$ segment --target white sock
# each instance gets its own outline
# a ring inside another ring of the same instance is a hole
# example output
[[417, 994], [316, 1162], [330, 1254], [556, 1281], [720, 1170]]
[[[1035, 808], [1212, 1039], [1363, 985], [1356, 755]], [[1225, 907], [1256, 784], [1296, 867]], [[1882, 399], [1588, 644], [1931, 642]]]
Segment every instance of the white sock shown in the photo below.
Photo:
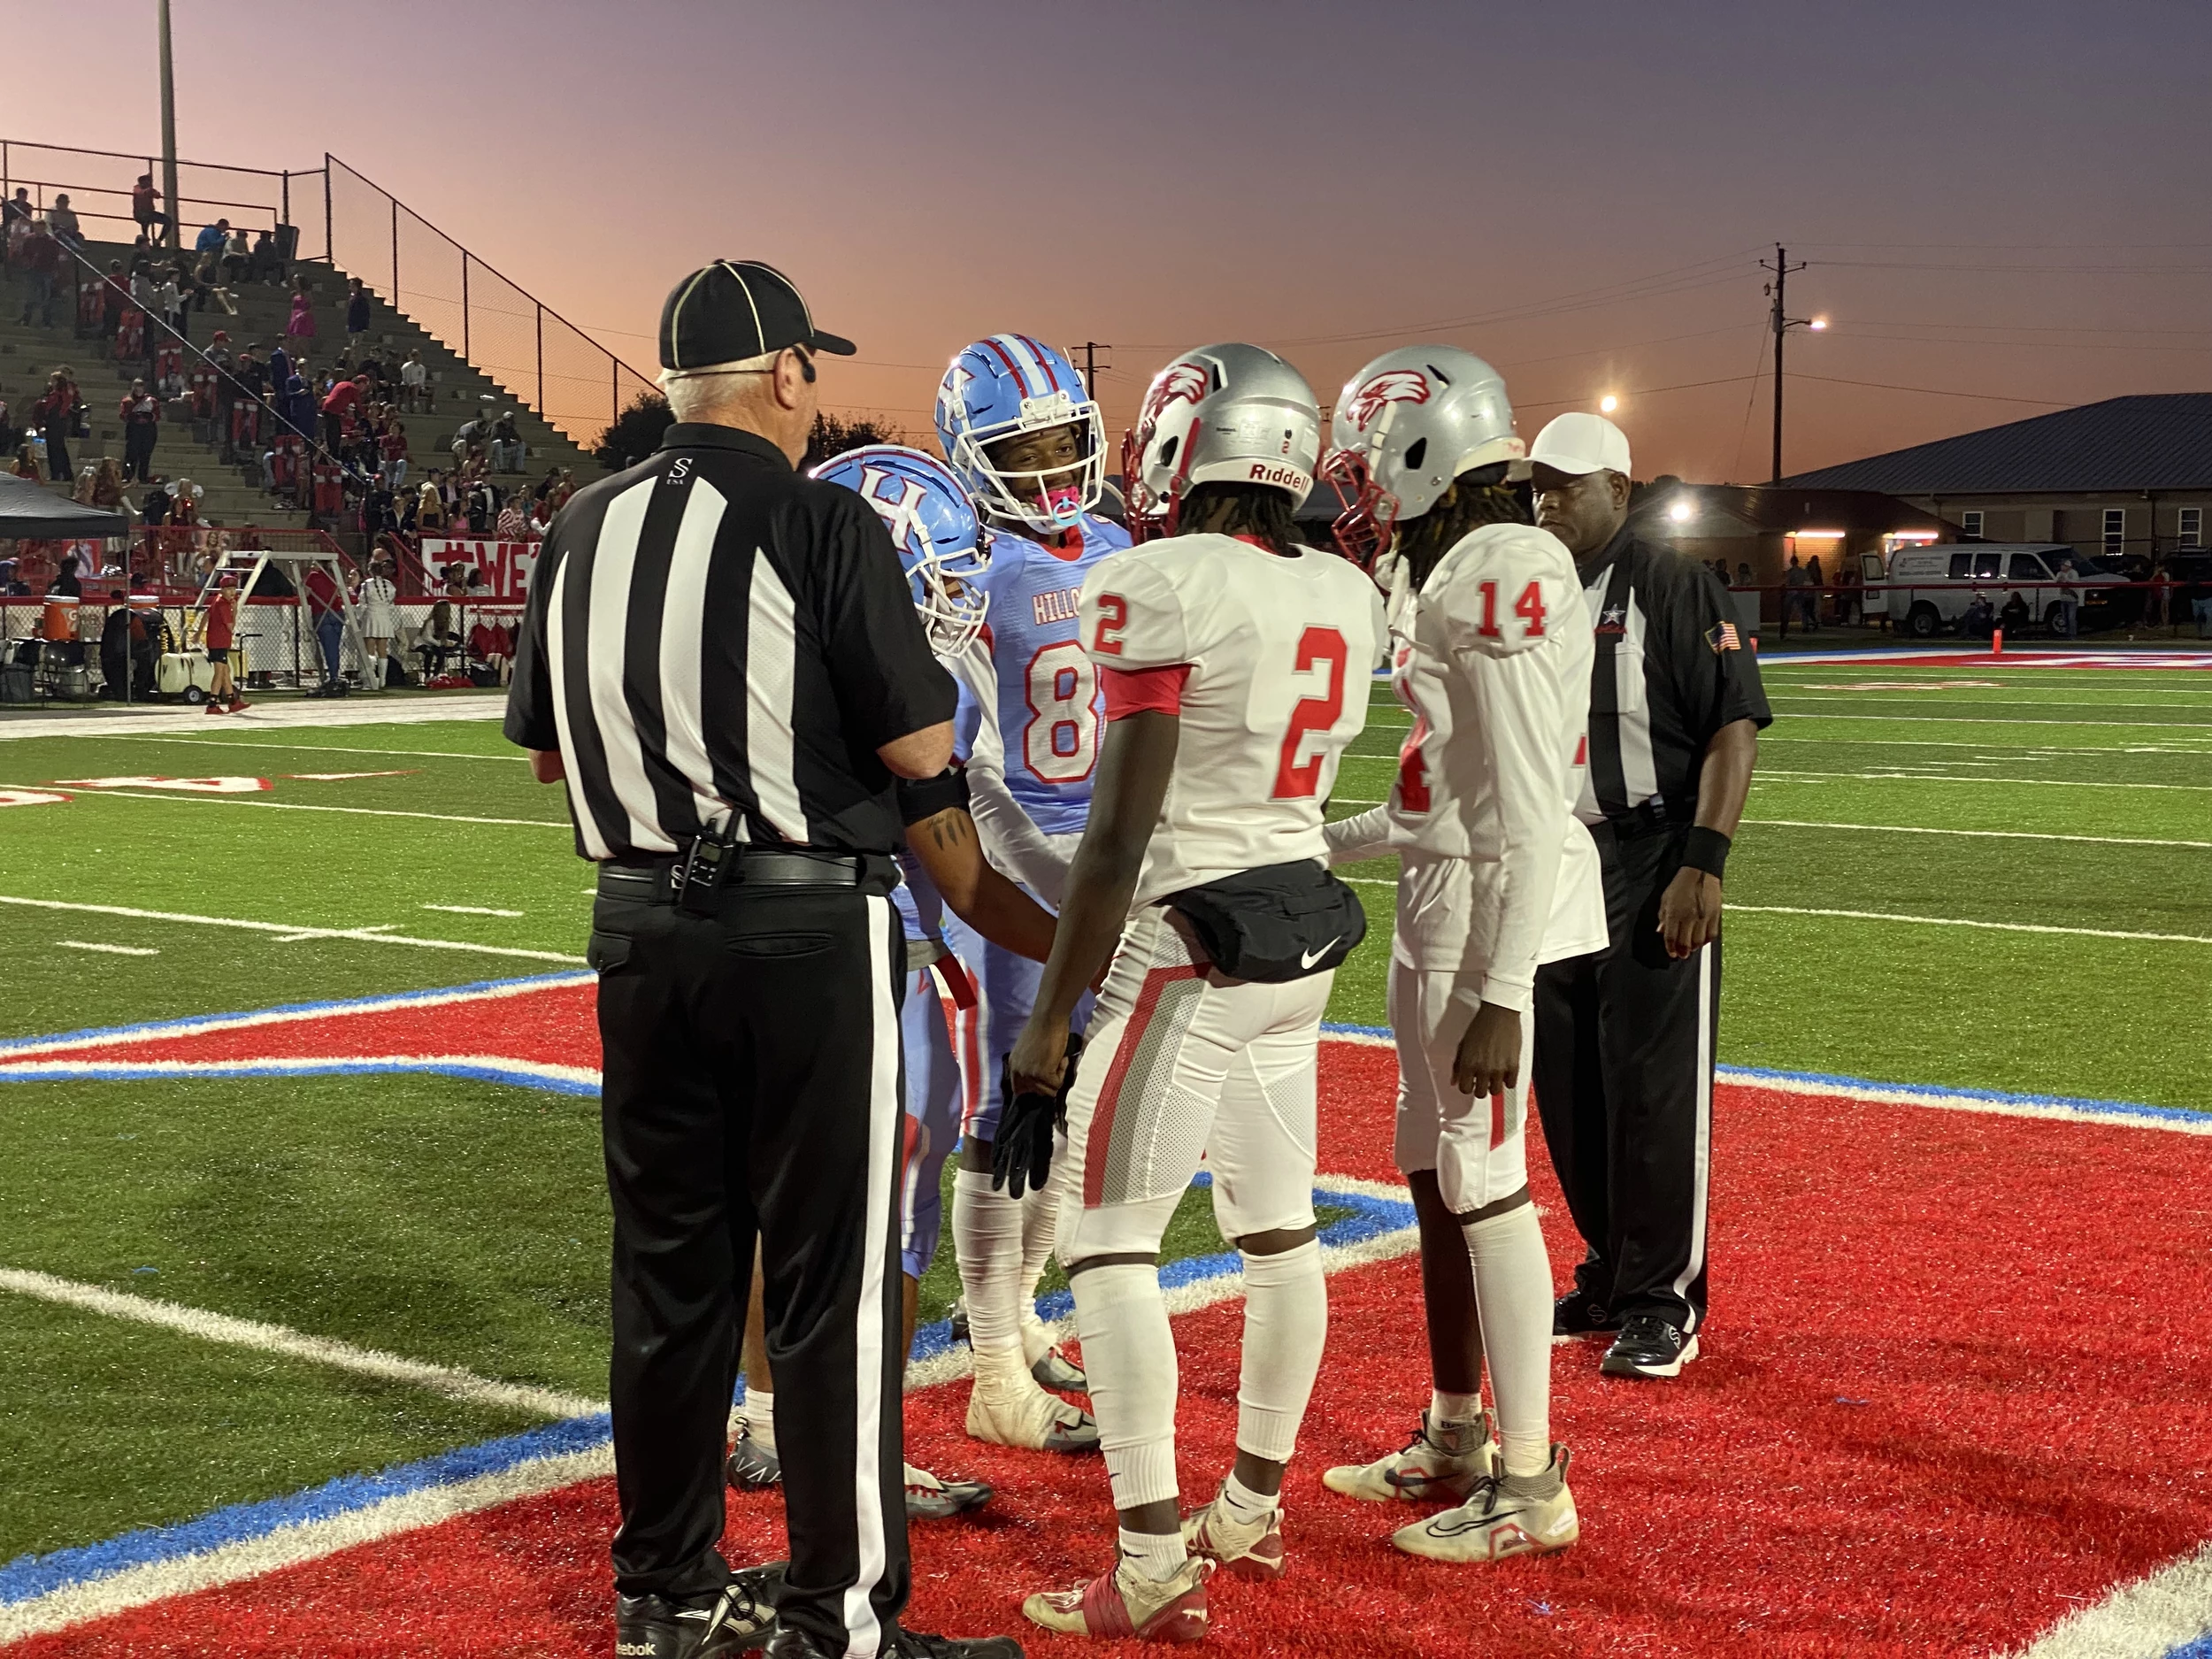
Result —
[[1262, 1256], [1242, 1255], [1245, 1307], [1239, 1394], [1238, 1449], [1271, 1461], [1287, 1463], [1294, 1451], [1297, 1435], [1317, 1373], [1327, 1333], [1327, 1294], [1317, 1242], [1310, 1240], [1288, 1251]]
[[1233, 1471], [1225, 1480], [1221, 1494], [1222, 1501], [1234, 1519], [1242, 1524], [1252, 1525], [1265, 1521], [1279, 1506], [1279, 1497], [1256, 1492], [1245, 1486]]
[[1432, 1425], [1440, 1426], [1449, 1424], [1465, 1424], [1473, 1422], [1482, 1411], [1480, 1394], [1466, 1394], [1433, 1390], [1429, 1415]]
[[1087, 1269], [1072, 1277], [1078, 1327], [1115, 1506], [1121, 1510], [1179, 1496], [1174, 1453], [1175, 1413], [1179, 1382], [1177, 1356], [1156, 1267], [1146, 1263], [1116, 1263]]
[[1527, 1203], [1464, 1228], [1475, 1275], [1477, 1296], [1506, 1474], [1520, 1476], [1539, 1474], [1548, 1466], [1551, 1442], [1548, 1411], [1553, 1286], [1549, 1260], [1533, 1205]]
[[1043, 1187], [1032, 1189], [1021, 1202], [1021, 1250], [1016, 1302], [1025, 1363], [1033, 1367], [1050, 1350], [1054, 1339], [1035, 1311], [1036, 1288], [1055, 1248], [1063, 1171], [1066, 1163], [1064, 1136], [1061, 1137], [1050, 1178]]
[[990, 1173], [962, 1168], [956, 1172], [953, 1207], [954, 1240], [979, 1386], [996, 1381], [1011, 1370], [1027, 1375], [1018, 1313], [1020, 1293], [1017, 1281], [1023, 1245], [1023, 1209], [1004, 1190], [993, 1190]]
[[741, 1406], [741, 1414], [749, 1437], [772, 1454], [777, 1450], [773, 1414], [773, 1397], [771, 1392], [749, 1386]]
[[1121, 1555], [1133, 1564], [1143, 1577], [1154, 1582], [1163, 1582], [1173, 1576], [1182, 1566], [1187, 1555], [1180, 1530], [1164, 1534], [1133, 1532], [1123, 1528], [1118, 1534]]

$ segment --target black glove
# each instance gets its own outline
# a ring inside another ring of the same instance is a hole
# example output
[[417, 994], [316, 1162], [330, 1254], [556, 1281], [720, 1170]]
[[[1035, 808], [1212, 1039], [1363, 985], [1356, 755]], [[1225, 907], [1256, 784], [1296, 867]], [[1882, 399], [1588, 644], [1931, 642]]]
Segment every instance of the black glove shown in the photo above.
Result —
[[1010, 1075], [1010, 1056], [1002, 1062], [1002, 1115], [993, 1152], [992, 1184], [995, 1191], [1005, 1187], [1017, 1201], [1030, 1188], [1041, 1188], [1049, 1178], [1056, 1130], [1064, 1123], [1067, 1101], [1074, 1082], [1083, 1043], [1079, 1033], [1069, 1031], [1065, 1068], [1057, 1094], [1015, 1094]]

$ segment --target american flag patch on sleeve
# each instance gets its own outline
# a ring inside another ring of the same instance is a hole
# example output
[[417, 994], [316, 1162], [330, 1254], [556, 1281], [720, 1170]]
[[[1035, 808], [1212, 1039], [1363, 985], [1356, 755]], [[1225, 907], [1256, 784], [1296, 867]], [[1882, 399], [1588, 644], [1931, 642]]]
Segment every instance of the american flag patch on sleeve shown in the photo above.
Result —
[[1705, 637], [1709, 644], [1717, 655], [1724, 651], [1741, 649], [1740, 639], [1736, 626], [1732, 622], [1723, 620], [1707, 632]]

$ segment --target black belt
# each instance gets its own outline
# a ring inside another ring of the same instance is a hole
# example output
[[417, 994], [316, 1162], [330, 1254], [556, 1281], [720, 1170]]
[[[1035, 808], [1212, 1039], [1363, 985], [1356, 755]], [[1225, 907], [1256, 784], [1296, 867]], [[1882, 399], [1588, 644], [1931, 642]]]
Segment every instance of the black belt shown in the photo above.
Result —
[[[736, 848], [725, 888], [773, 887], [838, 890], [865, 889], [887, 893], [897, 883], [895, 863], [887, 856], [801, 852]], [[634, 857], [599, 865], [597, 888], [601, 896], [657, 903], [673, 903], [685, 857], [679, 856]]]
[[1591, 827], [1609, 831], [1617, 841], [1625, 842], [1690, 826], [1694, 822], [1695, 803], [1672, 803], [1654, 797], [1629, 810], [1625, 814], [1609, 815], [1601, 824]]

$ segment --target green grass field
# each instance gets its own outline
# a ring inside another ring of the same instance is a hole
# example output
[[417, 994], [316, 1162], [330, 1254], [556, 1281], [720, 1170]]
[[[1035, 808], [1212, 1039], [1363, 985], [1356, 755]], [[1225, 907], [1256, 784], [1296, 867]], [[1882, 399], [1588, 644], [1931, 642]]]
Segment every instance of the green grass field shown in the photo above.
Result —
[[[2212, 1111], [2212, 1076], [2196, 1055], [2212, 921], [2212, 674], [2157, 670], [1919, 669], [1768, 660], [1776, 713], [1731, 869], [1721, 1058], [1731, 1063], [1896, 1080], [2107, 1098]], [[536, 787], [492, 720], [264, 730], [179, 715], [173, 734], [0, 737], [0, 790], [95, 778], [256, 776], [267, 792], [184, 796], [144, 787], [79, 793], [66, 804], [0, 809], [0, 951], [8, 962], [0, 1037], [534, 973], [580, 961], [590, 901], [557, 792]], [[485, 1083], [407, 1078], [15, 1083], [0, 1091], [0, 1263], [586, 1395], [603, 1393], [607, 1227], [594, 1102]], [[526, 1427], [514, 1414], [0, 1293], [0, 1336], [17, 1362], [0, 1373], [0, 1559], [93, 1540]], [[1372, 941], [1338, 977], [1333, 1018], [1381, 1024], [1392, 866], [1355, 868], [1375, 923]], [[1384, 795], [1405, 721], [1382, 696], [1338, 784], [1339, 813]], [[1220, 1248], [1197, 1194], [1177, 1225], [1179, 1252]], [[942, 1309], [955, 1281], [944, 1252], [925, 1286], [925, 1318]]]

